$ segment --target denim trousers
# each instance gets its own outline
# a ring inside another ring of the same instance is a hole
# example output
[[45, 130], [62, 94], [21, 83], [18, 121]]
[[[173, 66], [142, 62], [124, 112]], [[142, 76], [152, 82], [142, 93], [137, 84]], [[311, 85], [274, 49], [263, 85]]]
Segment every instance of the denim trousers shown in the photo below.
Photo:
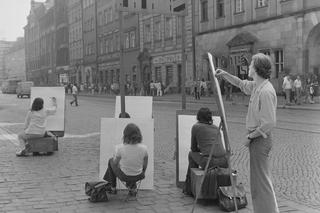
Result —
[[264, 138], [261, 136], [253, 139], [249, 145], [250, 159], [250, 181], [251, 193], [253, 205], [253, 209], [255, 213], [278, 213], [279, 211], [271, 179], [270, 167], [269, 162], [269, 154], [272, 147], [272, 139], [270, 134], [268, 137]]
[[103, 179], [110, 183], [112, 187], [116, 187], [116, 178], [119, 178], [121, 181], [126, 182], [126, 186], [130, 188], [135, 188], [136, 186], [136, 182], [145, 178], [145, 174], [142, 172], [141, 174], [134, 176], [129, 176], [124, 173], [117, 165], [115, 165], [113, 158], [110, 158], [108, 162], [108, 167]]

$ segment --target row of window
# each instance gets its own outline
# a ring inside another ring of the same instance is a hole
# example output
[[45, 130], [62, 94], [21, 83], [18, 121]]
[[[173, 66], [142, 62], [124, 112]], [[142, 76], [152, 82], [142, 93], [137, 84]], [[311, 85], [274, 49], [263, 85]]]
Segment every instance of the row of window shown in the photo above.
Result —
[[96, 0], [83, 0], [83, 8], [86, 8], [91, 6], [94, 5], [94, 1]]
[[[201, 22], [209, 21], [208, 20], [208, 0], [201, 0], [200, 4], [201, 8]], [[225, 16], [225, 4], [224, 0], [217, 0], [216, 3], [216, 18], [220, 18]], [[234, 0], [235, 9], [235, 13], [239, 13], [244, 11], [244, 0]], [[257, 0], [256, 5], [257, 8], [265, 7], [268, 6], [268, 0]]]
[[81, 23], [80, 23], [76, 25], [72, 25], [72, 28], [68, 28], [70, 29], [69, 36], [69, 40], [72, 44], [73, 41], [77, 41], [81, 39], [82, 37], [82, 27]]
[[95, 54], [95, 43], [89, 43], [84, 45], [85, 53], [84, 51], [85, 56], [89, 56]]
[[83, 28], [84, 32], [89, 32], [94, 30], [95, 25], [95, 21], [93, 17], [89, 19], [85, 21], [84, 20], [84, 24]]
[[70, 52], [70, 58], [71, 60], [78, 59], [82, 59], [82, 43], [80, 42], [81, 43], [76, 43], [76, 44], [71, 46], [70, 49], [69, 54]]
[[118, 19], [118, 13], [113, 11], [113, 9], [114, 8], [110, 7], [102, 11], [98, 12], [98, 26], [104, 25], [109, 23], [113, 22], [113, 21]]
[[[164, 37], [167, 39], [169, 39], [173, 37], [174, 35], [174, 29], [173, 22], [176, 21], [176, 34], [177, 36], [181, 36], [182, 32], [182, 18], [180, 17], [165, 17], [164, 27], [160, 19], [156, 19], [154, 20], [153, 31], [153, 37], [155, 41], [157, 41], [161, 40], [161, 36], [162, 28], [164, 28]], [[151, 42], [152, 38], [151, 29], [151, 24], [152, 23], [148, 22], [144, 24], [144, 42]]]

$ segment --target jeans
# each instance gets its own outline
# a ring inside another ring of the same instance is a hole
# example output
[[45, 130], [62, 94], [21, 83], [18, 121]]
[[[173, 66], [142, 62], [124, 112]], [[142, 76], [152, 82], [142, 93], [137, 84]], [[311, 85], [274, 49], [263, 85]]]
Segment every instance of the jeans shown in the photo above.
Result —
[[141, 174], [134, 176], [129, 176], [124, 173], [119, 167], [115, 165], [113, 158], [110, 158], [108, 162], [108, 167], [103, 179], [110, 183], [112, 187], [116, 187], [116, 179], [117, 177], [122, 181], [126, 182], [126, 186], [130, 188], [135, 188], [136, 186], [136, 182], [145, 178], [145, 175], [143, 171]]

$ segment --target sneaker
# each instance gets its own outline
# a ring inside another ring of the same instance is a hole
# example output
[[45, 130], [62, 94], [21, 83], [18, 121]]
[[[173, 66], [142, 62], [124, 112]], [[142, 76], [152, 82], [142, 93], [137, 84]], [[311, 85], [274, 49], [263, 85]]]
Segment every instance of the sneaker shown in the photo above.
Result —
[[136, 197], [137, 193], [137, 189], [129, 189], [128, 195], [134, 197]]

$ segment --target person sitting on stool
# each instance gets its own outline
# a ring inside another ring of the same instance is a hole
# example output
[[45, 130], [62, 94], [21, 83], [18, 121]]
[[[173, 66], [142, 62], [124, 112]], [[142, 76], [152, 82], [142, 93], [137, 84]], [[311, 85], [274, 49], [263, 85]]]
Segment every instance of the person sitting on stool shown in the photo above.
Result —
[[141, 132], [138, 126], [130, 122], [125, 128], [123, 132], [123, 144], [117, 145], [116, 150], [114, 157], [110, 158], [108, 162], [108, 167], [103, 179], [110, 183], [109, 193], [113, 194], [117, 194], [116, 187], [116, 179], [117, 177], [122, 181], [126, 182], [126, 185], [129, 189], [129, 195], [135, 196], [137, 192], [137, 187], [136, 182], [145, 178], [145, 172], [147, 167], [148, 161], [148, 156], [147, 147], [141, 143], [142, 141], [142, 137]]
[[212, 116], [212, 112], [207, 108], [200, 108], [197, 114], [197, 118], [198, 122], [193, 125], [191, 131], [191, 151], [189, 152], [188, 159], [189, 163], [183, 193], [187, 195], [192, 195], [191, 190], [191, 168], [198, 168], [199, 166], [204, 169], [208, 159], [212, 146], [215, 146], [212, 157], [208, 168], [221, 167], [227, 168], [228, 164], [225, 150], [221, 141], [221, 137], [219, 128], [213, 124]]

